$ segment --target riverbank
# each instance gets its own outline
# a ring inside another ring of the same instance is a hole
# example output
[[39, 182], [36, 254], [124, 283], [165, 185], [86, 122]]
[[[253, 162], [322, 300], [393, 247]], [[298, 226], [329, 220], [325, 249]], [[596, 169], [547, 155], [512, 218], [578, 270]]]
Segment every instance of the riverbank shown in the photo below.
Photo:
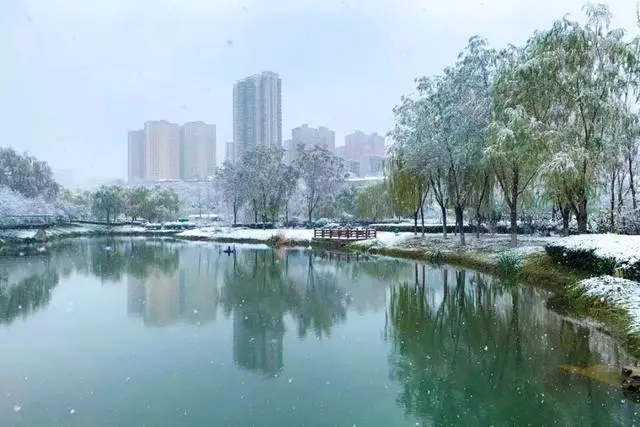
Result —
[[480, 239], [468, 235], [467, 245], [461, 246], [456, 235], [444, 239], [441, 235], [429, 234], [418, 237], [408, 233], [399, 233], [395, 236], [352, 243], [347, 246], [348, 250], [409, 259], [415, 259], [438, 264], [449, 264], [473, 269], [505, 279], [551, 290], [555, 295], [547, 301], [547, 305], [554, 310], [567, 315], [592, 318], [598, 321], [627, 348], [632, 355], [640, 358], [640, 284], [637, 279], [640, 268], [640, 236], [598, 235], [573, 236], [565, 238], [526, 236], [518, 236], [519, 245], [515, 248], [510, 247], [510, 235], [481, 235]]
[[67, 238], [90, 237], [153, 237], [172, 236], [180, 232], [179, 230], [150, 230], [140, 226], [130, 225], [118, 225], [114, 226], [104, 225], [74, 225], [56, 226], [45, 229], [6, 229], [0, 230], [0, 255], [6, 251], [25, 246], [45, 243]]
[[308, 246], [312, 243], [313, 235], [313, 229], [253, 229], [213, 226], [184, 231], [175, 235], [176, 238], [186, 240], [218, 242], [219, 243], [252, 244], [264, 244], [275, 246], [275, 245], [292, 247], [299, 246]]

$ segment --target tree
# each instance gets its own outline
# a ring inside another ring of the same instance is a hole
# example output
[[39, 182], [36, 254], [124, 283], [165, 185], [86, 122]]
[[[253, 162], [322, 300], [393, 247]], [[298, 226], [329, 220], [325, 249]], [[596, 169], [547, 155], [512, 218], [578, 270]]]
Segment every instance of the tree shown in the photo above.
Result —
[[124, 197], [126, 202], [124, 208], [124, 214], [129, 217], [134, 221], [140, 218], [144, 218], [149, 219], [148, 216], [150, 212], [149, 204], [151, 203], [151, 191], [146, 187], [142, 186], [138, 186], [126, 191]]
[[245, 153], [240, 166], [242, 175], [248, 187], [248, 195], [254, 211], [255, 220], [260, 213], [264, 225], [268, 220], [275, 221], [281, 209], [292, 193], [292, 188], [297, 182], [297, 173], [293, 167], [283, 164], [284, 151], [282, 148], [259, 145]]
[[233, 215], [233, 225], [237, 225], [237, 216], [239, 211], [245, 203], [247, 199], [247, 183], [240, 167], [226, 161], [216, 172], [216, 182], [222, 194], [224, 201], [228, 204], [232, 211]]
[[122, 212], [124, 204], [124, 194], [122, 188], [119, 186], [114, 185], [110, 186], [103, 185], [93, 194], [92, 207], [92, 211], [95, 216], [100, 219], [104, 219], [108, 222], [115, 221]]
[[553, 102], [545, 92], [537, 93], [540, 85], [545, 84], [535, 80], [524, 64], [531, 60], [531, 49], [518, 49], [512, 48], [502, 52], [502, 61], [494, 86], [492, 108], [492, 122], [489, 129], [489, 144], [486, 151], [491, 166], [510, 212], [511, 243], [517, 245], [518, 209], [523, 193], [531, 190], [547, 154], [547, 134], [544, 122], [548, 116]]
[[391, 204], [389, 199], [386, 185], [382, 183], [368, 186], [360, 188], [357, 192], [356, 203], [357, 208], [356, 211], [359, 218], [366, 219], [374, 221], [388, 217], [392, 214], [391, 208]]
[[610, 29], [611, 14], [607, 5], [586, 6], [587, 23], [583, 26], [566, 18], [556, 22], [550, 30], [537, 34], [531, 42], [532, 56], [526, 67], [540, 85], [538, 95], [554, 99], [553, 112], [546, 120], [548, 125], [552, 126], [556, 137], [551, 140], [550, 149], [554, 154], [546, 164], [545, 170], [554, 175], [567, 204], [575, 214], [579, 232], [586, 232], [588, 220], [587, 208], [589, 196], [593, 194], [598, 183], [604, 150], [603, 129], [618, 87], [625, 84], [625, 70], [635, 68], [637, 64], [636, 57], [631, 46], [623, 40], [624, 32], [618, 29]]
[[12, 148], [0, 148], [0, 186], [5, 186], [19, 193], [28, 198], [35, 198], [41, 196], [46, 200], [53, 200], [57, 195], [61, 187], [55, 182], [51, 168], [46, 162], [39, 160], [27, 153], [20, 155]]
[[342, 159], [334, 155], [323, 147], [316, 146], [308, 151], [300, 147], [299, 153], [294, 166], [300, 176], [302, 187], [301, 191], [305, 205], [308, 221], [311, 222], [313, 218], [313, 213], [320, 204], [334, 201], [336, 197], [339, 193], [344, 183], [346, 173]]
[[492, 82], [496, 60], [495, 52], [487, 48], [486, 41], [477, 37], [472, 37], [466, 48], [459, 56], [454, 66], [445, 69], [443, 76], [435, 79], [419, 79], [418, 89], [422, 96], [423, 106], [422, 110], [428, 120], [422, 120], [422, 125], [430, 129], [428, 139], [433, 159], [448, 175], [448, 193], [453, 204], [461, 244], [465, 244], [464, 223], [464, 212], [470, 200], [474, 187], [474, 180], [477, 175], [478, 159], [482, 158], [486, 143], [486, 133], [490, 122]]
[[422, 174], [416, 174], [409, 170], [407, 162], [402, 159], [402, 155], [399, 150], [390, 159], [385, 182], [387, 186], [386, 190], [395, 214], [398, 215], [411, 215], [414, 219], [414, 233], [417, 233], [417, 222], [418, 214], [421, 213], [422, 233], [424, 235], [424, 213], [423, 208], [429, 187], [428, 182]]

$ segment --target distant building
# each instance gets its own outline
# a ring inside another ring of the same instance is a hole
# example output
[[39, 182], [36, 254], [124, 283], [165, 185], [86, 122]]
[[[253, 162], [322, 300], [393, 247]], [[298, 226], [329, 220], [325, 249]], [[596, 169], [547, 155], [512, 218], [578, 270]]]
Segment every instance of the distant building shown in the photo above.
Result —
[[196, 179], [205, 179], [210, 176], [214, 176], [216, 165], [216, 126], [199, 121], [186, 123], [180, 127], [180, 178], [189, 180]]
[[385, 159], [383, 156], [375, 155], [364, 155], [360, 157], [359, 164], [359, 177], [370, 177], [383, 176], [384, 173]]
[[235, 164], [236, 160], [235, 151], [235, 143], [232, 141], [227, 141], [225, 145], [225, 161], [231, 163], [231, 164]]
[[359, 161], [362, 156], [366, 155], [385, 156], [385, 138], [375, 133], [368, 135], [361, 131], [357, 131], [345, 137], [345, 157], [346, 159]]
[[345, 157], [346, 159], [346, 146], [342, 145], [344, 146], [339, 146], [335, 148], [335, 155], [344, 159]]
[[311, 127], [307, 124], [302, 125], [302, 126], [292, 129], [292, 138], [289, 143], [289, 147], [285, 146], [287, 152], [287, 156], [292, 161], [297, 158], [298, 150], [301, 148], [308, 150], [316, 146], [325, 148], [332, 153], [335, 151], [335, 132], [323, 126], [316, 128]]
[[277, 73], [266, 71], [258, 75], [254, 75], [238, 81], [233, 87], [233, 136], [235, 145], [235, 157], [238, 161], [246, 151], [260, 144], [272, 146], [282, 146], [282, 123], [281, 80]]
[[178, 179], [180, 178], [180, 160], [179, 139], [180, 129], [178, 125], [164, 121], [149, 121], [144, 124], [145, 150], [145, 174], [146, 180], [151, 181]]
[[290, 165], [294, 162], [297, 157], [297, 149], [294, 144], [294, 141], [292, 139], [284, 141], [285, 157], [285, 163], [289, 165]]
[[352, 160], [345, 160], [344, 163], [346, 172], [352, 177], [359, 177], [360, 175], [360, 164], [358, 161]]
[[145, 139], [144, 130], [128, 131], [128, 182], [133, 183], [143, 181], [146, 175], [146, 170], [145, 166], [146, 162], [145, 153]]

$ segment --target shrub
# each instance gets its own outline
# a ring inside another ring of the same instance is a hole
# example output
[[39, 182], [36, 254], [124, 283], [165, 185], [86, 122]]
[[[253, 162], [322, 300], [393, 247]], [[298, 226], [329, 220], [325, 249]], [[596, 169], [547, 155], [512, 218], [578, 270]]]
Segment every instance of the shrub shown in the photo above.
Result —
[[614, 275], [617, 267], [617, 263], [615, 259], [607, 258], [601, 258], [595, 255], [595, 249], [587, 249], [581, 250], [569, 249], [563, 246], [550, 244], [545, 247], [547, 254], [552, 258], [555, 263], [584, 271], [594, 275]]
[[521, 257], [516, 254], [506, 252], [501, 254], [498, 261], [497, 268], [499, 276], [506, 279], [515, 279], [519, 276], [522, 271], [524, 265]]

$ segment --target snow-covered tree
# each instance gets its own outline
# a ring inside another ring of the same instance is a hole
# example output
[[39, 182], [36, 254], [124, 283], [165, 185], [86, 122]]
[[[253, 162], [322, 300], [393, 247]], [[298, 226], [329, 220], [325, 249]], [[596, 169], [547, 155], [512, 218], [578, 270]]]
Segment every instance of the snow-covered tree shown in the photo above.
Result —
[[544, 84], [537, 81], [524, 69], [525, 65], [531, 58], [531, 52], [527, 49], [510, 48], [500, 53], [501, 62], [494, 86], [492, 101], [492, 122], [489, 129], [489, 144], [485, 151], [510, 213], [511, 240], [513, 245], [517, 244], [518, 212], [524, 192], [531, 191], [542, 165], [548, 153], [546, 143], [546, 128], [543, 122], [548, 115], [552, 102], [538, 87]]
[[317, 146], [309, 150], [301, 149], [294, 165], [299, 175], [301, 182], [301, 193], [305, 206], [308, 222], [312, 221], [314, 212], [319, 205], [333, 202], [342, 189], [345, 179], [345, 169], [342, 159], [334, 155], [325, 148]]
[[247, 181], [243, 175], [241, 166], [226, 162], [217, 170], [216, 177], [216, 182], [224, 200], [232, 210], [233, 218], [233, 224], [236, 225], [238, 213], [247, 200], [247, 190], [248, 192]]
[[240, 165], [242, 175], [247, 183], [248, 195], [254, 214], [254, 219], [256, 223], [260, 214], [263, 223], [270, 221], [276, 221], [281, 210], [292, 193], [298, 179], [297, 171], [291, 166], [285, 164], [283, 160], [284, 152], [283, 148], [260, 145], [248, 151], [244, 156]]
[[5, 186], [19, 193], [28, 198], [42, 197], [48, 200], [52, 200], [57, 194], [60, 188], [53, 178], [53, 172], [47, 163], [37, 159], [27, 153], [19, 154], [12, 148], [0, 148], [0, 186]]
[[546, 122], [553, 127], [556, 137], [551, 139], [550, 152], [554, 154], [546, 164], [545, 170], [560, 187], [560, 191], [576, 217], [579, 232], [586, 232], [588, 223], [587, 207], [589, 198], [595, 193], [602, 172], [603, 156], [606, 151], [604, 133], [607, 129], [607, 119], [611, 117], [611, 107], [617, 94], [616, 89], [625, 84], [625, 69], [636, 67], [637, 59], [632, 47], [623, 39], [624, 30], [610, 28], [611, 16], [608, 5], [586, 5], [587, 24], [583, 25], [565, 18], [556, 22], [550, 30], [536, 34], [531, 42], [531, 59], [527, 64], [527, 70], [539, 85], [537, 96], [552, 98], [554, 103]]

